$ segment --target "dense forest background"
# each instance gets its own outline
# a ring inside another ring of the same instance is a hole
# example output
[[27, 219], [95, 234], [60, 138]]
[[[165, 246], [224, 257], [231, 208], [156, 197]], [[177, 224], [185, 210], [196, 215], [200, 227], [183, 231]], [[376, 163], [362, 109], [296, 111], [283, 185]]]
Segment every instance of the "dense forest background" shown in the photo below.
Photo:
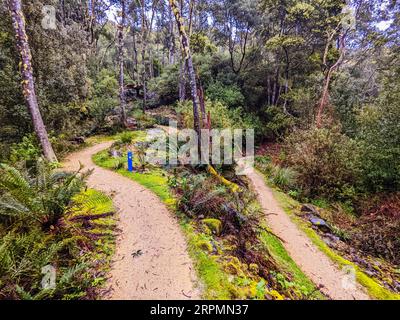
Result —
[[[267, 172], [273, 172], [274, 183], [298, 199], [314, 202], [321, 206], [334, 204], [343, 214], [357, 217], [355, 224], [360, 231], [356, 243], [360, 248], [399, 264], [400, 159], [400, 2], [393, 0], [362, 1], [318, 0], [187, 0], [174, 1], [156, 0], [92, 0], [22, 1], [28, 39], [32, 55], [32, 66], [38, 104], [53, 147], [59, 158], [75, 148], [80, 140], [95, 134], [112, 133], [132, 125], [149, 126], [160, 120], [151, 116], [152, 111], [164, 107], [179, 115], [182, 122], [189, 126], [196, 125], [196, 115], [192, 113], [193, 83], [194, 77], [200, 98], [205, 97], [204, 109], [210, 112], [213, 127], [255, 128], [259, 159]], [[36, 161], [41, 152], [21, 86], [21, 62], [6, 0], [0, 1], [0, 161], [10, 163]], [[177, 28], [176, 14], [170, 7], [178, 9], [183, 27]], [[52, 12], [44, 10], [44, 6], [54, 6], [55, 20], [52, 26]], [[185, 45], [181, 28], [188, 38], [189, 52]], [[191, 60], [195, 74], [190, 73]]]
[[[342, 1], [193, 1], [179, 3], [190, 40], [198, 82], [204, 89], [208, 107], [221, 111], [226, 108], [245, 125], [255, 127], [258, 141], [277, 141], [296, 129], [299, 142], [308, 134], [312, 147], [325, 133], [331, 141], [329, 147], [340, 146], [344, 158], [333, 157], [343, 172], [335, 178], [369, 191], [396, 190], [399, 186], [398, 95], [399, 5], [394, 1], [354, 1], [349, 12], [354, 14], [355, 29], [350, 18], [346, 27]], [[121, 19], [121, 1], [24, 1], [23, 8], [32, 55], [33, 69], [39, 105], [47, 128], [58, 152], [63, 152], [66, 144], [57, 142], [96, 133], [111, 125], [109, 115], [118, 114], [119, 52], [118, 25], [123, 29], [123, 44], [124, 84], [131, 95], [128, 111], [132, 112], [191, 99], [178, 33], [172, 13], [167, 1], [124, 1], [124, 25], [118, 24]], [[23, 156], [24, 152], [36, 152], [27, 147], [34, 142], [31, 121], [20, 86], [19, 59], [6, 2], [2, 1], [0, 81], [1, 129], [0, 136], [3, 159]], [[46, 16], [42, 5], [53, 5], [56, 9], [55, 29], [42, 26]], [[300, 159], [286, 159], [300, 164]], [[356, 153], [353, 143], [361, 148]], [[323, 130], [312, 131], [315, 126]], [[27, 146], [19, 148], [21, 141]]]

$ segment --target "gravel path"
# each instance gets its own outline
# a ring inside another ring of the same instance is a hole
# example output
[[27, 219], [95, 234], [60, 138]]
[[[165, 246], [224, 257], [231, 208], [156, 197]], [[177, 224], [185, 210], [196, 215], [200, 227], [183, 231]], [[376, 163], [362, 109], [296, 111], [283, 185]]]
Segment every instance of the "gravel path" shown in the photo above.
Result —
[[103, 299], [118, 300], [200, 299], [200, 291], [194, 286], [197, 282], [192, 262], [188, 255], [186, 242], [176, 219], [156, 195], [133, 181], [116, 173], [96, 166], [92, 161], [91, 156], [109, 147], [112, 142], [105, 142], [70, 155], [65, 162], [64, 168], [68, 170], [77, 170], [81, 162], [86, 169], [95, 169], [88, 181], [88, 186], [113, 196], [113, 201], [118, 210], [118, 227], [120, 231], [117, 240], [116, 251], [108, 283], [109, 289]]
[[324, 253], [320, 251], [304, 233], [292, 222], [288, 216], [276, 201], [270, 188], [266, 186], [263, 176], [254, 170], [247, 175], [251, 181], [258, 194], [259, 201], [265, 213], [268, 224], [272, 231], [284, 241], [283, 245], [292, 258], [301, 269], [317, 286], [321, 286], [321, 291], [330, 298], [336, 300], [365, 300], [370, 299], [365, 290], [362, 286], [356, 283], [347, 281], [349, 278], [346, 273], [337, 267]]

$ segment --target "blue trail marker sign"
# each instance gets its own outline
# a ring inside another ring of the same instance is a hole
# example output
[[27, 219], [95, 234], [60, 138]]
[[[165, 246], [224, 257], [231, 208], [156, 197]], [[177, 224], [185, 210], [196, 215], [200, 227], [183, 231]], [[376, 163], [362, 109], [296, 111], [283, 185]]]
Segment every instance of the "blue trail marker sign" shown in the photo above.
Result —
[[133, 172], [133, 152], [129, 151], [128, 154], [128, 170], [129, 172]]

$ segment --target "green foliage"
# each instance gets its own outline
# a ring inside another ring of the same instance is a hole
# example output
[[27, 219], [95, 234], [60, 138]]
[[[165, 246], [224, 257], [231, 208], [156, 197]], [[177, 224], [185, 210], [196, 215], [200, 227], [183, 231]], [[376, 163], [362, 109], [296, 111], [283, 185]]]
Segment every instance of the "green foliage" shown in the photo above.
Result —
[[360, 174], [359, 147], [356, 143], [346, 136], [340, 133], [338, 128], [314, 129], [303, 131], [295, 131], [286, 141], [286, 146], [285, 151], [287, 155], [285, 162], [297, 172], [297, 184], [305, 196], [310, 196], [314, 197], [323, 196], [329, 199], [347, 200], [355, 198], [355, 188], [359, 185]]
[[288, 190], [296, 185], [297, 179], [297, 173], [293, 169], [289, 168], [285, 168], [278, 165], [273, 164], [268, 156], [259, 156], [255, 158], [257, 168], [271, 181], [271, 183], [284, 190]]
[[149, 129], [154, 127], [156, 123], [156, 119], [148, 114], [143, 112], [143, 110], [138, 110], [138, 109], [133, 112], [132, 113], [133, 118], [137, 121], [138, 129], [141, 130]]
[[[208, 100], [206, 102], [206, 110], [210, 112], [211, 116], [212, 128], [240, 128], [242, 129], [259, 127], [259, 122], [252, 117], [244, 113], [243, 109], [239, 108], [231, 109], [222, 103], [218, 101], [215, 102]], [[192, 105], [190, 101], [183, 102], [179, 102], [176, 109], [177, 112], [180, 117], [181, 122], [185, 128], [189, 128], [193, 127], [193, 118]]]
[[97, 77], [97, 81], [95, 82], [93, 87], [94, 95], [98, 97], [107, 98], [112, 98], [117, 96], [118, 94], [118, 88], [119, 90], [118, 82], [116, 78], [115, 73], [107, 69], [103, 69], [96, 75]]
[[231, 108], [236, 108], [244, 106], [245, 102], [245, 99], [243, 95], [240, 91], [240, 88], [236, 85], [231, 85], [227, 86], [218, 81], [217, 81], [207, 86], [206, 94], [207, 98], [213, 101], [218, 101], [227, 106]]
[[213, 53], [218, 50], [217, 49], [217, 48], [205, 34], [201, 33], [192, 33], [190, 37], [190, 44], [192, 52], [196, 54], [209, 54]]
[[295, 186], [296, 182], [297, 173], [292, 169], [290, 168], [284, 168], [277, 166], [276, 166], [272, 169], [271, 176], [271, 180], [274, 184], [281, 188], [285, 190], [289, 189], [291, 187]]
[[384, 101], [381, 106], [365, 108], [359, 117], [360, 129], [357, 139], [361, 142], [362, 148], [362, 163], [363, 177], [367, 189], [373, 191], [394, 190], [398, 190], [400, 186], [400, 131], [399, 127], [400, 113], [397, 102]]
[[127, 131], [122, 133], [119, 135], [119, 142], [123, 145], [127, 145], [132, 144], [133, 138], [134, 138], [134, 134], [131, 132]]
[[[24, 169], [18, 169], [4, 164], [0, 166], [0, 299], [26, 299], [30, 300], [53, 299], [80, 299], [86, 297], [93, 298], [94, 288], [104, 282], [96, 280], [101, 270], [92, 273], [95, 263], [95, 255], [104, 255], [100, 258], [107, 263], [102, 264], [103, 268], [109, 265], [109, 257], [112, 252], [112, 246], [110, 242], [95, 243], [85, 232], [88, 224], [101, 223], [111, 229], [115, 224], [102, 215], [113, 210], [111, 199], [93, 190], [80, 193], [84, 186], [83, 179], [77, 177], [77, 174], [69, 174], [58, 171], [56, 172], [40, 159], [37, 164], [28, 171]], [[49, 289], [43, 289], [42, 284], [44, 267], [54, 267], [56, 272], [55, 286]], [[86, 224], [79, 222], [84, 216], [88, 216]], [[99, 214], [99, 219], [93, 216]]]
[[275, 106], [266, 107], [264, 116], [266, 125], [263, 129], [265, 136], [269, 138], [275, 138], [280, 137], [288, 133], [290, 129], [294, 126], [295, 122], [294, 118], [289, 115], [284, 113], [282, 110]]
[[41, 151], [38, 145], [36, 137], [35, 138], [32, 134], [27, 136], [23, 137], [22, 142], [18, 143], [19, 144], [14, 144], [11, 146], [10, 159], [11, 162], [14, 163], [21, 161], [35, 161], [40, 155]]
[[161, 76], [153, 79], [149, 83], [149, 90], [157, 92], [159, 99], [160, 104], [164, 104], [166, 105], [175, 103], [178, 99], [179, 89], [178, 91], [179, 83], [179, 69], [177, 64], [173, 65], [167, 66]]
[[57, 224], [62, 217], [74, 194], [80, 191], [83, 186], [83, 180], [78, 177], [78, 173], [73, 174], [61, 172], [53, 172], [50, 166], [46, 164], [43, 160], [39, 159], [34, 172], [24, 172], [5, 164], [0, 164], [0, 184], [2, 191], [0, 195], [0, 217], [9, 218], [9, 223], [27, 227], [35, 225], [44, 228], [49, 228]]

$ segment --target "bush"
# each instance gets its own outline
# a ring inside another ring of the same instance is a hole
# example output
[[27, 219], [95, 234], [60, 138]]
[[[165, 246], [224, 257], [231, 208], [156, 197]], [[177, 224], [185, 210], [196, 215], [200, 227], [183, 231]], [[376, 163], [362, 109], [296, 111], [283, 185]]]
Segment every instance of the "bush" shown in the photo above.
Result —
[[[211, 113], [211, 122], [212, 128], [224, 128], [239, 129], [256, 128], [260, 126], [259, 122], [253, 117], [249, 115], [245, 115], [243, 110], [241, 108], [231, 109], [227, 107], [227, 106], [220, 102], [215, 102], [208, 100], [204, 103], [206, 103], [206, 111]], [[179, 102], [177, 106], [177, 111], [179, 118], [181, 124], [186, 128], [193, 128], [193, 109], [191, 101], [186, 101], [184, 102]]]
[[378, 192], [383, 191], [394, 191], [399, 190], [400, 186], [400, 113], [398, 104], [383, 104], [377, 107], [372, 106], [365, 108], [359, 116], [358, 120], [359, 124], [359, 130], [357, 138], [362, 146], [362, 165], [364, 185], [368, 191]]
[[[0, 164], [0, 300], [13, 299], [41, 300], [46, 299], [71, 299], [94, 298], [95, 293], [94, 288], [104, 282], [101, 275], [108, 266], [113, 247], [112, 229], [116, 224], [111, 217], [114, 211], [110, 198], [94, 190], [82, 191], [84, 187], [83, 179], [74, 174], [53, 171], [40, 159], [38, 164], [29, 171]], [[46, 273], [52, 266], [55, 270], [54, 288], [43, 288], [42, 282]], [[96, 233], [101, 226], [101, 234]], [[99, 266], [98, 261], [103, 261]]]
[[141, 110], [135, 110], [132, 115], [137, 122], [138, 128], [140, 130], [152, 128], [154, 127], [156, 123], [156, 119], [153, 117], [145, 113]]
[[128, 145], [132, 143], [134, 136], [135, 135], [131, 132], [127, 131], [122, 133], [119, 135], [119, 142], [123, 145]]
[[275, 166], [272, 170], [272, 172], [271, 179], [274, 184], [281, 188], [286, 190], [295, 185], [296, 181], [297, 174], [293, 169], [289, 168], [284, 168], [277, 166]]
[[256, 156], [255, 160], [257, 168], [275, 185], [285, 190], [288, 190], [296, 185], [297, 177], [297, 173], [293, 169], [289, 168], [283, 168], [278, 165], [273, 164], [269, 156]]
[[96, 97], [109, 98], [111, 98], [117, 96], [119, 88], [118, 81], [116, 78], [114, 73], [106, 69], [102, 69], [97, 76], [97, 80], [94, 84], [94, 93]]
[[35, 168], [33, 168], [28, 172], [21, 171], [15, 168], [5, 164], [0, 164], [0, 185], [1, 189], [0, 198], [0, 218], [11, 224], [17, 223], [21, 226], [27, 227], [37, 226], [43, 228], [49, 228], [56, 225], [63, 215], [72, 197], [81, 190], [84, 184], [82, 179], [77, 176], [78, 173], [73, 174], [60, 172], [53, 172], [51, 167], [44, 162], [43, 160], [39, 159]]
[[360, 168], [359, 147], [356, 142], [341, 133], [338, 128], [330, 128], [318, 129], [314, 128], [309, 130], [295, 132], [286, 139], [285, 148], [286, 158], [283, 162], [292, 168], [298, 173], [297, 178], [297, 184], [302, 190], [304, 195], [308, 197], [325, 197], [329, 199], [344, 200], [348, 200], [354, 198], [356, 189], [360, 186]]
[[176, 64], [166, 67], [165, 71], [160, 75], [162, 76], [152, 79], [149, 83], [149, 92], [156, 92], [159, 97], [161, 104], [172, 104], [179, 99], [179, 93], [178, 89], [179, 85], [178, 81], [179, 77], [179, 69], [177, 64]]
[[12, 163], [15, 163], [21, 161], [33, 161], [37, 159], [40, 155], [41, 153], [37, 140], [33, 134], [23, 137], [22, 142], [18, 143], [19, 144], [14, 144], [11, 146], [10, 159]]
[[234, 108], [240, 107], [244, 105], [245, 99], [238, 86], [234, 85], [228, 85], [230, 86], [225, 85], [218, 81], [217, 81], [208, 86], [206, 91], [206, 95], [210, 100], [214, 101], [218, 101], [227, 106]]
[[265, 110], [264, 115], [266, 124], [264, 129], [263, 127], [264, 134], [267, 138], [272, 139], [283, 136], [294, 126], [295, 122], [294, 118], [289, 115], [284, 113], [281, 109], [275, 106], [268, 106]]

